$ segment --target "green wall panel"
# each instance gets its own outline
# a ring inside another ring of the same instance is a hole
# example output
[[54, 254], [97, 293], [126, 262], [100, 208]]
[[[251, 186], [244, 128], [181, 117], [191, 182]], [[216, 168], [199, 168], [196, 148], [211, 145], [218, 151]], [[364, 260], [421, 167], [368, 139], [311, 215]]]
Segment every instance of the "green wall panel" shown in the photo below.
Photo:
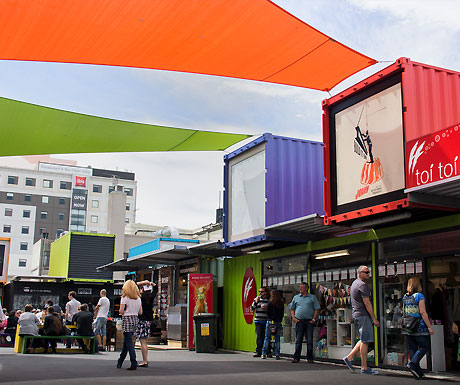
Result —
[[224, 348], [243, 351], [254, 351], [256, 346], [256, 340], [254, 323], [247, 324], [243, 316], [242, 301], [242, 289], [244, 274], [248, 266], [252, 267], [256, 281], [256, 289], [259, 288], [261, 280], [261, 254], [257, 255], [249, 255], [225, 260], [224, 279]]
[[67, 277], [68, 275], [69, 256], [70, 252], [70, 247], [71, 233], [68, 234], [51, 243], [50, 254], [49, 275], [54, 276]]

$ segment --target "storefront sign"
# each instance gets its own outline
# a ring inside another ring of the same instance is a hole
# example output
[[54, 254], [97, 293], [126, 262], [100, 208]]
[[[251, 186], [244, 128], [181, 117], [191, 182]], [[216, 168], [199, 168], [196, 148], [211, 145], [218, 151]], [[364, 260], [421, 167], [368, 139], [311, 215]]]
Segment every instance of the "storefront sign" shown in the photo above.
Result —
[[77, 290], [77, 294], [84, 295], [91, 295], [92, 293], [92, 288], [78, 288]]
[[[207, 313], [213, 313], [213, 274], [189, 274], [188, 279], [188, 348], [194, 348], [194, 339], [193, 316], [198, 314]], [[201, 331], [201, 335], [209, 335], [209, 324], [208, 325], [208, 334], [203, 334], [203, 328]], [[202, 324], [202, 326], [206, 324]]]
[[72, 197], [72, 204], [71, 208], [73, 209], [86, 211], [87, 207], [87, 191], [85, 190], [73, 190]]
[[122, 294], [122, 289], [114, 289], [114, 296], [121, 296]]
[[82, 187], [86, 187], [86, 177], [79, 176], [75, 176], [75, 186], [78, 187], [76, 186]]
[[406, 143], [406, 180], [408, 189], [454, 178], [460, 176], [460, 123], [454, 126]]
[[337, 190], [337, 205], [339, 206], [403, 189], [405, 185], [403, 167], [404, 158], [403, 151], [402, 107], [401, 84], [396, 84], [374, 95], [339, 112], [335, 116], [335, 134]]
[[251, 324], [253, 321], [253, 316], [254, 312], [251, 308], [251, 305], [257, 295], [255, 278], [254, 273], [252, 267], [248, 267], [245, 272], [243, 279], [242, 288], [242, 299], [243, 315], [246, 323]]

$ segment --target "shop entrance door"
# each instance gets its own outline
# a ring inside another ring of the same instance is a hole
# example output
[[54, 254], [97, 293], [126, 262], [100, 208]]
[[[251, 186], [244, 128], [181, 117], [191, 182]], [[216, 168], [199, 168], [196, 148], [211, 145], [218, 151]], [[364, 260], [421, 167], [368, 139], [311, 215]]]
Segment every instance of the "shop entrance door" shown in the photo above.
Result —
[[437, 257], [427, 259], [427, 298], [429, 314], [437, 327], [443, 333], [438, 337], [443, 338], [446, 370], [460, 372], [460, 362], [459, 335], [454, 333], [453, 322], [460, 327], [460, 255]]

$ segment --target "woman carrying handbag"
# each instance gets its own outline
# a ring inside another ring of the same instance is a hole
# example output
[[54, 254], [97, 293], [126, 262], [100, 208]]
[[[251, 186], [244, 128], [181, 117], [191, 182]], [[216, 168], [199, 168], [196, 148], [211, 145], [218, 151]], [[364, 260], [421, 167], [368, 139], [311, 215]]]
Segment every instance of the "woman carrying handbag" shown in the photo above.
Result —
[[131, 280], [125, 282], [122, 288], [122, 295], [119, 312], [122, 316], [122, 327], [124, 339], [123, 348], [117, 363], [117, 368], [121, 368], [124, 360], [129, 352], [131, 365], [127, 370], [137, 370], [137, 363], [133, 340], [133, 335], [136, 331], [138, 322], [138, 315], [142, 314], [141, 300], [138, 288], [135, 282]]
[[417, 277], [413, 277], [408, 280], [407, 291], [403, 298], [403, 318], [402, 333], [406, 335], [409, 348], [410, 361], [407, 366], [415, 378], [419, 379], [423, 377], [423, 373], [419, 364], [421, 360], [427, 352], [429, 344], [429, 335], [434, 333], [426, 311], [425, 298], [423, 294], [420, 279]]

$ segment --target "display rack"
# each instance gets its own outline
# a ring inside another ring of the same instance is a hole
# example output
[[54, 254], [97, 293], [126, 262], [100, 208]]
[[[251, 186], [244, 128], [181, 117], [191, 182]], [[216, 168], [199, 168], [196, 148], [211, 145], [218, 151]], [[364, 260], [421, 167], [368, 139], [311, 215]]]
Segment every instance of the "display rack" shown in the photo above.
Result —
[[351, 309], [338, 308], [340, 309], [336, 309], [336, 318], [327, 320], [326, 322], [327, 328], [327, 334], [328, 356], [329, 358], [340, 359], [344, 357], [351, 349], [355, 340], [356, 333], [355, 330], [355, 325], [352, 319]]

